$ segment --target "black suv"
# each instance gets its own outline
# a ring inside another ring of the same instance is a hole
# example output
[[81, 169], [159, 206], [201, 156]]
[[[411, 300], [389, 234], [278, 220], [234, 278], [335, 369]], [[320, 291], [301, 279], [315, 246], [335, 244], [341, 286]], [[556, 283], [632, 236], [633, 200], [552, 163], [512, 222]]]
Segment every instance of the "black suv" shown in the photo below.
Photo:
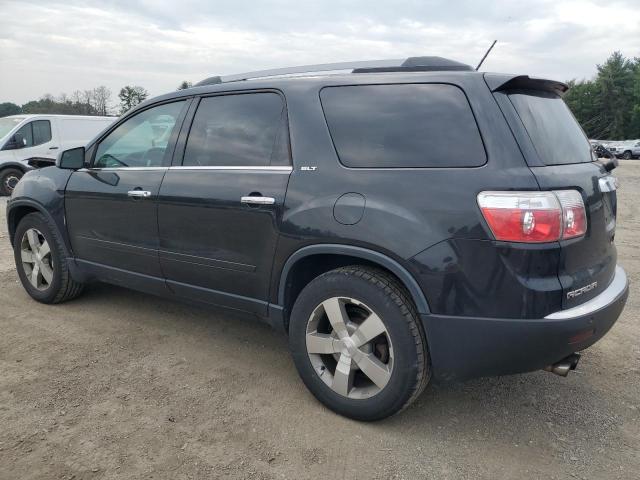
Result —
[[291, 352], [303, 382], [322, 403], [343, 415], [362, 420], [380, 419], [404, 409], [421, 393], [430, 379], [455, 380], [544, 369], [564, 375], [578, 363], [578, 352], [593, 344], [611, 328], [625, 305], [629, 286], [624, 271], [615, 264], [616, 181], [609, 173], [615, 161], [597, 162], [586, 138], [561, 98], [565, 84], [524, 76], [480, 73], [465, 65], [436, 57], [418, 57], [400, 61], [366, 62], [287, 69], [208, 79], [194, 87], [155, 98], [136, 107], [84, 148], [63, 151], [56, 166], [29, 172], [18, 184], [8, 204], [8, 225], [19, 277], [28, 293], [39, 302], [58, 303], [78, 296], [84, 284], [96, 279], [156, 294], [249, 312], [288, 334]]

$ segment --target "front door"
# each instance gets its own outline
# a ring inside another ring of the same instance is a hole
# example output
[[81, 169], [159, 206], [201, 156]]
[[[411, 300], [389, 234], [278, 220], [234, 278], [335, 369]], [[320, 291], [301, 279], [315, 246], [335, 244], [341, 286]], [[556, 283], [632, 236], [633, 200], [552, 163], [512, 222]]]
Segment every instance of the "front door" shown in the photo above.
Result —
[[157, 280], [156, 285], [164, 287], [158, 256], [157, 201], [160, 186], [172, 156], [176, 140], [187, 102], [183, 100], [150, 107], [125, 120], [98, 142], [94, 149], [95, 154], [90, 167], [73, 173], [66, 188], [65, 205], [67, 224], [74, 255], [86, 269], [113, 280], [126, 279], [126, 274], [141, 281], [146, 277]]
[[160, 237], [160, 262], [169, 286], [176, 294], [197, 300], [261, 314], [266, 313], [271, 269], [288, 180], [291, 171], [285, 103], [281, 95], [274, 92], [257, 92], [207, 97], [202, 99], [195, 113], [186, 143], [178, 148], [184, 151], [183, 161], [168, 170], [160, 189], [158, 218]]

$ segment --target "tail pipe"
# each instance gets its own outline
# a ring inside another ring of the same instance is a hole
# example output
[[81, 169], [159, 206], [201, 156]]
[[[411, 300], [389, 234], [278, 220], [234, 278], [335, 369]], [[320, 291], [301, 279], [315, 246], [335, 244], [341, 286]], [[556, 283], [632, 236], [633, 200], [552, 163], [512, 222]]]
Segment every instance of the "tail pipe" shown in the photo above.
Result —
[[573, 353], [556, 363], [548, 366], [544, 368], [544, 370], [555, 374], [564, 377], [566, 377], [571, 370], [575, 370], [578, 363], [580, 359], [580, 353]]

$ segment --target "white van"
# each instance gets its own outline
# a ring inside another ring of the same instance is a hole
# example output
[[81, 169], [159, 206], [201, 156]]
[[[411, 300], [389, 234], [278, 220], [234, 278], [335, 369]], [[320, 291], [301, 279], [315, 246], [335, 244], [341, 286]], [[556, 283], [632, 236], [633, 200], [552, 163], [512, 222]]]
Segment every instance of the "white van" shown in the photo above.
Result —
[[0, 195], [10, 195], [14, 187], [25, 172], [34, 168], [28, 163], [30, 159], [32, 164], [46, 164], [48, 160], [55, 161], [58, 152], [71, 148], [85, 145], [99, 133], [113, 123], [117, 118], [113, 117], [66, 115], [39, 115], [15, 115], [0, 118]]

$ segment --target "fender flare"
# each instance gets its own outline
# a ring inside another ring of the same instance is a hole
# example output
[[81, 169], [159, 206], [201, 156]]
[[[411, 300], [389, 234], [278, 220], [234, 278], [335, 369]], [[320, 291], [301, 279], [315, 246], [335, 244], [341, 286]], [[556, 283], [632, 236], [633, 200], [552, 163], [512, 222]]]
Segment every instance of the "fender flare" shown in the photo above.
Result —
[[376, 251], [360, 247], [338, 244], [316, 244], [301, 248], [292, 254], [285, 263], [280, 275], [278, 291], [278, 305], [285, 306], [286, 282], [289, 274], [294, 265], [300, 260], [311, 255], [322, 254], [334, 254], [355, 257], [370, 261], [379, 265], [390, 271], [397, 276], [407, 289], [415, 303], [419, 314], [429, 314], [430, 310], [425, 295], [417, 282], [411, 273], [398, 262], [386, 255]]
[[63, 240], [62, 247], [67, 257], [72, 257], [68, 243], [68, 237], [58, 227], [58, 225], [52, 215], [39, 203], [33, 200], [23, 198], [14, 200], [10, 203], [7, 209], [7, 225], [10, 239], [12, 246], [14, 241], [15, 229], [13, 225], [13, 217], [12, 212], [19, 207], [27, 207], [32, 208], [42, 215], [46, 216], [52, 226], [56, 228], [58, 236]]

